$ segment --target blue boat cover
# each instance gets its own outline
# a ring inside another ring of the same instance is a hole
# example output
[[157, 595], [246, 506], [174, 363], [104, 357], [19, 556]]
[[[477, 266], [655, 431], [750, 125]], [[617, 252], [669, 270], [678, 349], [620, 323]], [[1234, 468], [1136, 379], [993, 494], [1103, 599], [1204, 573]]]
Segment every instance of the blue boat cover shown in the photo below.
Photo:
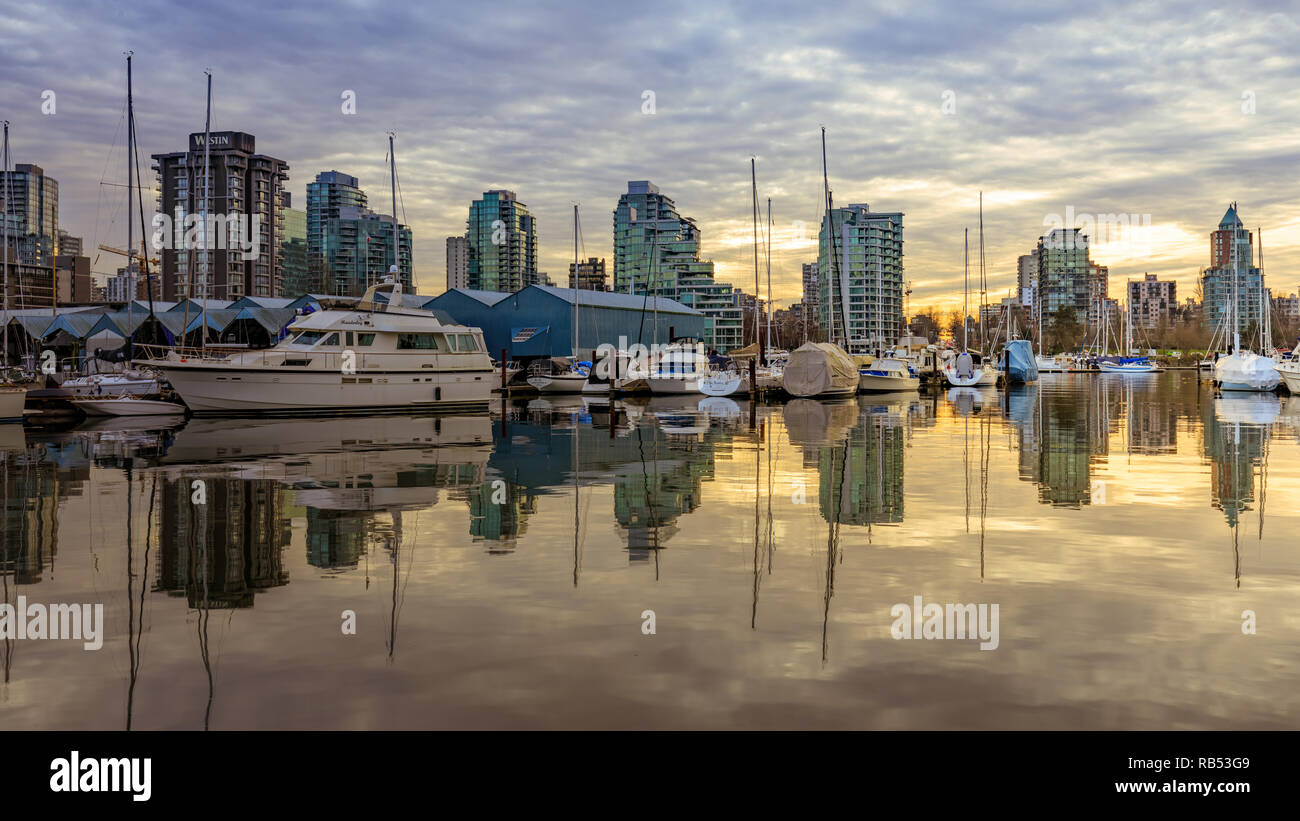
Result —
[[1013, 384], [1022, 384], [1036, 382], [1038, 378], [1038, 370], [1031, 344], [1028, 340], [1019, 339], [1009, 341], [1006, 346], [1005, 353], [1006, 372], [1009, 382]]

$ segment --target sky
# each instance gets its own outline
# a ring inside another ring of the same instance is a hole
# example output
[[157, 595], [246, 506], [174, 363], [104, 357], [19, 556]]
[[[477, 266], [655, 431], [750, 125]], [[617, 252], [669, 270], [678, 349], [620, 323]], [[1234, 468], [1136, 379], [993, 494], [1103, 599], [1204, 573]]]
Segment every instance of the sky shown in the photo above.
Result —
[[[1177, 281], [1179, 299], [1193, 295], [1198, 270], [1209, 263], [1209, 235], [1234, 199], [1248, 228], [1262, 228], [1265, 274], [1276, 293], [1300, 288], [1300, 217], [1295, 206], [1300, 160], [1300, 10], [1292, 3], [857, 3], [811, 4], [752, 2], [565, 3], [229, 2], [213, 4], [0, 1], [0, 108], [9, 122], [12, 160], [40, 165], [60, 184], [60, 226], [93, 247], [125, 244], [125, 51], [132, 50], [138, 139], [144, 154], [183, 150], [188, 133], [203, 130], [205, 69], [214, 72], [213, 129], [254, 133], [259, 151], [288, 161], [293, 205], [303, 207], [306, 183], [332, 168], [357, 176], [376, 210], [391, 211], [386, 132], [395, 130], [402, 219], [414, 228], [416, 289], [439, 294], [445, 287], [445, 237], [463, 233], [469, 203], [490, 188], [512, 189], [539, 220], [540, 268], [563, 285], [572, 256], [572, 203], [580, 203], [584, 256], [612, 257], [612, 212], [628, 180], [649, 179], [699, 223], [703, 257], [715, 260], [717, 277], [751, 292], [755, 289], [750, 159], [756, 160], [759, 197], [772, 200], [772, 290], [778, 306], [801, 298], [800, 263], [814, 259], [823, 198], [820, 129], [826, 127], [829, 181], [836, 202], [904, 213], [905, 268], [913, 309], [961, 307], [964, 229], [971, 229], [970, 263], [978, 274], [979, 197], [983, 191], [984, 253], [990, 302], [1014, 292], [1016, 262], [1049, 226], [1117, 215], [1138, 229], [1111, 226], [1091, 255], [1111, 270], [1111, 297], [1121, 296], [1122, 282], [1149, 273]], [[112, 273], [120, 258], [90, 251], [93, 271]], [[355, 114], [342, 111], [346, 91], [355, 92]]]

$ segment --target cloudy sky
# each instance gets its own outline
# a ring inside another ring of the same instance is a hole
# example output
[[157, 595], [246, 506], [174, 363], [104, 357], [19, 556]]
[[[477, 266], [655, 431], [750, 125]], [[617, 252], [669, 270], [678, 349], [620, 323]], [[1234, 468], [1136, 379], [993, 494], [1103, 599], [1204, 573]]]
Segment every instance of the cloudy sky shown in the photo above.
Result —
[[[1177, 280], [1183, 298], [1208, 260], [1208, 235], [1234, 199], [1250, 229], [1262, 227], [1269, 285], [1288, 294], [1300, 286], [1300, 219], [1296, 207], [1300, 152], [1300, 12], [1289, 2], [1220, 5], [1207, 3], [991, 4], [687, 2], [448, 3], [354, 2], [180, 4], [156, 0], [121, 3], [0, 0], [0, 94], [15, 162], [35, 162], [60, 182], [61, 226], [93, 245], [125, 243], [124, 202], [123, 180], [124, 50], [134, 50], [138, 134], [144, 153], [183, 150], [187, 133], [203, 129], [205, 67], [215, 74], [213, 129], [253, 132], [259, 151], [288, 160], [295, 206], [318, 170], [336, 169], [357, 175], [378, 209], [389, 210], [386, 131], [395, 130], [405, 220], [414, 225], [418, 290], [439, 293], [445, 284], [444, 238], [463, 232], [468, 203], [487, 188], [511, 188], [540, 220], [542, 269], [563, 281], [572, 252], [571, 203], [581, 203], [586, 255], [611, 256], [613, 207], [629, 179], [651, 179], [699, 224], [720, 278], [753, 290], [750, 158], [757, 158], [760, 197], [773, 199], [773, 289], [780, 304], [800, 298], [799, 263], [813, 259], [822, 199], [820, 126], [827, 127], [830, 181], [837, 203], [866, 202], [875, 210], [904, 211], [906, 276], [913, 284], [913, 307], [961, 304], [962, 228], [977, 229], [979, 192], [983, 191], [987, 270], [993, 299], [1013, 288], [1015, 265], [1055, 216], [1121, 214], [1148, 228], [1113, 231], [1093, 258], [1111, 266], [1112, 285], [1147, 271]], [[344, 90], [356, 93], [356, 115], [341, 112]], [[45, 90], [56, 92], [55, 114], [40, 112]], [[118, 260], [102, 254], [93, 270], [109, 272]]]

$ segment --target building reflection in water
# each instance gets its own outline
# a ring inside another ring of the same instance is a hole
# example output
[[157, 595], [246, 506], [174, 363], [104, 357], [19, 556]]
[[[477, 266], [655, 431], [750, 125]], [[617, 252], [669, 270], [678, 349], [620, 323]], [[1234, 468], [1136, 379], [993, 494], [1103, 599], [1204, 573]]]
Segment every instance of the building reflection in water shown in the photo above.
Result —
[[192, 502], [193, 486], [189, 475], [165, 476], [158, 486], [159, 532], [159, 565], [156, 589], [185, 597], [190, 607], [204, 606], [219, 609], [252, 607], [255, 593], [289, 583], [282, 552], [290, 542], [291, 520], [286, 511], [286, 489], [273, 479], [252, 479], [204, 474], [206, 505]]
[[1091, 503], [1094, 491], [1092, 472], [1095, 465], [1104, 463], [1109, 451], [1109, 436], [1122, 412], [1122, 394], [1111, 390], [1112, 381], [1101, 377], [1091, 377], [1097, 380], [1097, 389], [1081, 400], [1077, 393], [1053, 390], [1050, 385], [1031, 385], [1010, 389], [1004, 401], [1008, 418], [1018, 431], [1020, 479], [1038, 484], [1040, 502], [1059, 507], [1077, 508]]
[[802, 448], [804, 466], [817, 468], [819, 477], [819, 509], [824, 520], [842, 525], [867, 526], [878, 523], [897, 524], [904, 520], [904, 453], [913, 412], [924, 409], [915, 396], [862, 396], [856, 400], [819, 401], [807, 399], [793, 400], [785, 405], [784, 420], [792, 442]]

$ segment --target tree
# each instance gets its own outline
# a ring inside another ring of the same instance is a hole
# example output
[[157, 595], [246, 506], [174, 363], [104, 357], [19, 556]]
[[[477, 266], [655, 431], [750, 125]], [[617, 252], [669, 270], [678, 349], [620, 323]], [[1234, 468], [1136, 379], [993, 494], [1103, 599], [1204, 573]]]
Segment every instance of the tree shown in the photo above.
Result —
[[1072, 306], [1061, 306], [1053, 315], [1050, 332], [1044, 332], [1051, 351], [1044, 352], [1058, 352], [1077, 349], [1081, 340], [1083, 329]]

